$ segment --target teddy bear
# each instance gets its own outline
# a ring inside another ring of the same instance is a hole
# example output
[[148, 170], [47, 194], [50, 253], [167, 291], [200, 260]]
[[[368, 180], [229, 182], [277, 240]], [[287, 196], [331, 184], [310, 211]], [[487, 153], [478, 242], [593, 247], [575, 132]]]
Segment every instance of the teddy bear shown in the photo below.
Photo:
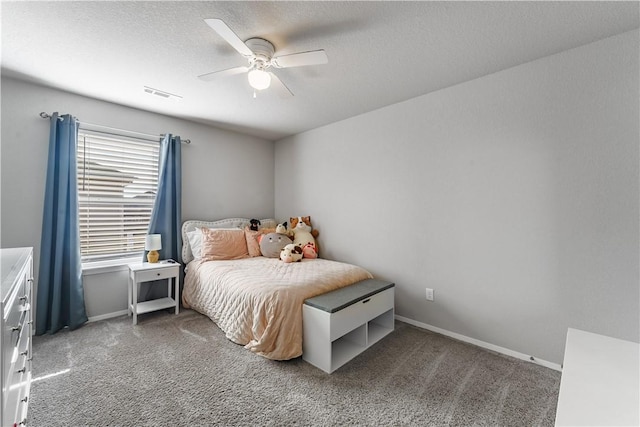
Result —
[[297, 245], [293, 244], [288, 244], [283, 247], [280, 253], [280, 259], [286, 263], [289, 263], [301, 261], [303, 257], [303, 252], [301, 247]]
[[293, 243], [300, 246], [303, 249], [303, 258], [317, 258], [318, 254], [315, 238], [318, 234], [318, 232], [312, 228], [311, 223], [310, 216], [290, 218], [291, 228], [294, 238]]

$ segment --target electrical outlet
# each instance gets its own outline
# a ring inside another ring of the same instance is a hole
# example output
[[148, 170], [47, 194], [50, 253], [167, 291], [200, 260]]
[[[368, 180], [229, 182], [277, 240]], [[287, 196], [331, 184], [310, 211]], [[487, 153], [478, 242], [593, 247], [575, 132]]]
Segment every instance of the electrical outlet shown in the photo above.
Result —
[[429, 301], [434, 301], [434, 290], [430, 288], [426, 288], [426, 299]]

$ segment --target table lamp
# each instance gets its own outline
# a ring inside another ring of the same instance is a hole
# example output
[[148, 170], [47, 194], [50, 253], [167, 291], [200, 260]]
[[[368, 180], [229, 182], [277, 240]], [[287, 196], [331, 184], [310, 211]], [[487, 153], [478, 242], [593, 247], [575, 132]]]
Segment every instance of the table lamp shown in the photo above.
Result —
[[161, 234], [149, 234], [151, 235], [146, 235], [145, 240], [145, 250], [149, 251], [147, 255], [147, 259], [149, 263], [157, 263], [159, 258], [158, 250], [162, 249], [161, 238]]

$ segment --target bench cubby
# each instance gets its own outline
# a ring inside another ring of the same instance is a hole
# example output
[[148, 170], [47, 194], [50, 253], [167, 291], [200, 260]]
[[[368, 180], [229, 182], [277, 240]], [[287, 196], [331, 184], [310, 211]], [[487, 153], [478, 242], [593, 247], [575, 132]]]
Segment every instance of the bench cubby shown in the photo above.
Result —
[[394, 283], [373, 279], [367, 279], [346, 287], [306, 300], [303, 306], [303, 359], [326, 372], [331, 373], [383, 338], [394, 330]]

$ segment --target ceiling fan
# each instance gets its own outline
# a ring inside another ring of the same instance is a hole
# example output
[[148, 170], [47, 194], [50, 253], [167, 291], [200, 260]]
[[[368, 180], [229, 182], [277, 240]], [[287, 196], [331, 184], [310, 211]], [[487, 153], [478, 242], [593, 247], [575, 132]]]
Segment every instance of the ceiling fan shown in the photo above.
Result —
[[220, 19], [205, 19], [205, 22], [243, 56], [248, 60], [248, 66], [243, 66], [202, 74], [197, 77], [204, 81], [210, 81], [219, 78], [248, 72], [248, 82], [254, 90], [254, 99], [256, 95], [256, 90], [260, 91], [272, 86], [283, 97], [294, 96], [290, 89], [272, 72], [268, 70], [271, 68], [286, 68], [311, 65], [324, 64], [328, 62], [328, 57], [323, 49], [278, 56], [274, 56], [275, 48], [269, 41], [261, 38], [250, 38], [244, 42]]

